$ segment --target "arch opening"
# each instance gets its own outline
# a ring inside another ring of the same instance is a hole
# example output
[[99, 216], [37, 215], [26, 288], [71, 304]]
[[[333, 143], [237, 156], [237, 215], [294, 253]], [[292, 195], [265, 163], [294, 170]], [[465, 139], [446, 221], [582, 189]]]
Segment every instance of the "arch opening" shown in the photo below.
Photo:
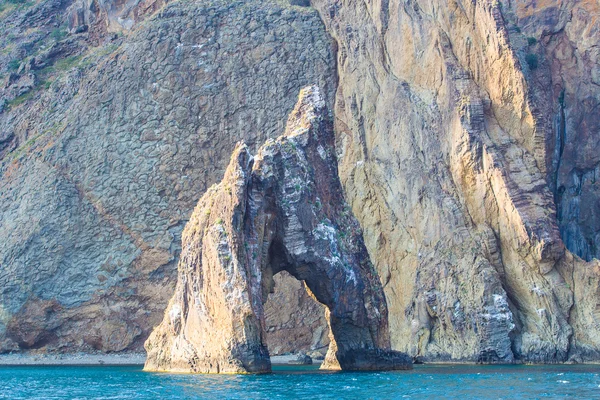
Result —
[[303, 282], [297, 279], [284, 270], [274, 274], [274, 286], [264, 305], [266, 342], [267, 347], [272, 360], [276, 363], [300, 363], [307, 362], [305, 356], [309, 356], [314, 363], [322, 362], [326, 354], [329, 343], [329, 329], [325, 315], [325, 307], [309, 295]]

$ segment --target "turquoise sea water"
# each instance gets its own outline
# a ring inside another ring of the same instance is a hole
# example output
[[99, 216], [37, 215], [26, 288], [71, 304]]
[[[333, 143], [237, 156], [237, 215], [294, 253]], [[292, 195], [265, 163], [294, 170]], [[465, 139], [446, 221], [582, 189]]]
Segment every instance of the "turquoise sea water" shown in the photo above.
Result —
[[320, 372], [314, 367], [276, 367], [274, 374], [242, 376], [158, 374], [142, 372], [141, 367], [0, 367], [0, 398], [13, 399], [290, 399], [444, 399], [517, 399], [575, 398], [584, 399], [600, 399], [600, 366], [418, 366], [413, 371], [376, 373], [332, 373]]

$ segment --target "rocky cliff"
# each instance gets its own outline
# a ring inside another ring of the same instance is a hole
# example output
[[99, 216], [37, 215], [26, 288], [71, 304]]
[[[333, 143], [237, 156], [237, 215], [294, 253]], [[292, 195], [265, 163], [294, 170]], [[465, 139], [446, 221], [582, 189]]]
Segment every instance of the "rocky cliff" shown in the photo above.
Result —
[[[339, 87], [335, 106], [341, 177], [353, 209], [366, 233], [367, 245], [384, 281], [391, 317], [392, 345], [424, 360], [557, 362], [571, 359], [595, 358], [599, 340], [595, 319], [598, 283], [595, 273], [597, 261], [586, 264], [564, 247], [563, 237], [573, 253], [586, 257], [586, 246], [575, 245], [568, 231], [589, 232], [584, 242], [593, 242], [594, 213], [583, 210], [597, 209], [597, 199], [580, 206], [584, 196], [594, 196], [593, 182], [581, 196], [566, 175], [579, 174], [577, 165], [593, 153], [598, 127], [593, 116], [571, 98], [579, 95], [583, 104], [598, 104], [596, 87], [570, 94], [559, 86], [580, 85], [598, 66], [590, 45], [592, 32], [597, 31], [597, 5], [593, 2], [546, 2], [450, 1], [375, 2], [368, 4], [351, 0], [338, 2], [318, 0], [314, 3], [338, 44]], [[548, 44], [554, 29], [562, 36], [568, 26], [565, 51], [576, 49], [578, 41], [585, 41], [583, 60], [571, 59], [580, 68], [569, 73], [556, 66], [565, 64]], [[583, 154], [565, 154], [567, 140], [574, 147], [586, 146]], [[582, 130], [568, 123], [569, 115], [583, 124]], [[586, 230], [572, 227], [581, 225], [584, 214]]]
[[[352, 211], [360, 221], [369, 253], [382, 281], [388, 303], [391, 346], [423, 360], [499, 362], [548, 362], [599, 360], [599, 194], [597, 185], [600, 84], [598, 1], [580, 0], [504, 0], [398, 1], [314, 0], [309, 8], [262, 1], [240, 3], [170, 2], [101, 2], [44, 1], [3, 5], [0, 65], [4, 72], [0, 120], [0, 236], [0, 329], [4, 350], [17, 348], [117, 350], [139, 348], [152, 326], [157, 324], [173, 289], [181, 232], [199, 195], [220, 178], [235, 142], [243, 138], [251, 147], [278, 133], [301, 85], [319, 84], [333, 108], [340, 179]], [[317, 307], [297, 318], [270, 312], [274, 348], [290, 351], [278, 333], [288, 329], [315, 349], [324, 344], [311, 336], [324, 318]], [[288, 284], [273, 296], [297, 304], [307, 302]]]

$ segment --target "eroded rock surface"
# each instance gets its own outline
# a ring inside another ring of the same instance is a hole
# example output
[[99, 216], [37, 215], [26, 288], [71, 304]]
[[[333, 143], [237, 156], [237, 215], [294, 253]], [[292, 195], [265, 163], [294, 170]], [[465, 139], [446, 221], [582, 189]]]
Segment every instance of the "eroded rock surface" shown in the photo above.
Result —
[[322, 359], [326, 354], [329, 343], [329, 330], [325, 315], [325, 307], [307, 293], [304, 284], [285, 271], [282, 271], [273, 277], [274, 281], [273, 292], [269, 294], [267, 301], [264, 306], [266, 329], [266, 340], [270, 356], [280, 355], [302, 351], [314, 358]]
[[284, 135], [266, 142], [253, 158], [245, 144], [236, 146], [222, 182], [210, 188], [197, 205], [184, 231], [177, 287], [161, 325], [152, 333], [145, 346], [149, 355], [145, 370], [213, 373], [268, 372], [271, 366], [265, 340], [265, 318], [263, 305], [273, 286], [273, 276], [284, 270], [303, 282], [316, 299], [327, 306], [327, 318], [331, 331], [329, 349], [322, 368], [350, 370], [405, 369], [411, 366], [410, 358], [400, 353], [391, 351], [387, 319], [388, 312], [381, 285], [364, 245], [360, 228], [348, 208], [338, 179], [331, 120], [327, 115], [324, 99], [315, 86], [302, 89], [297, 105], [290, 115]]
[[[600, 82], [598, 1], [583, 0], [429, 0], [399, 1], [313, 0], [336, 45], [332, 44], [313, 8], [291, 7], [269, 1], [226, 2], [37, 0], [0, 3], [0, 172], [0, 351], [35, 349], [42, 351], [138, 350], [152, 326], [158, 323], [173, 288], [182, 230], [199, 196], [221, 177], [235, 143], [242, 138], [251, 148], [280, 133], [299, 87], [318, 82], [331, 105], [339, 74], [334, 113], [340, 176], [347, 198], [365, 233], [365, 242], [387, 295], [392, 346], [420, 359], [436, 361], [539, 362], [600, 360], [599, 241], [598, 141]], [[324, 345], [324, 317], [317, 309], [290, 317], [291, 304], [311, 304], [301, 288], [278, 276], [275, 297], [291, 303], [275, 311], [267, 302], [267, 342], [280, 353]]]

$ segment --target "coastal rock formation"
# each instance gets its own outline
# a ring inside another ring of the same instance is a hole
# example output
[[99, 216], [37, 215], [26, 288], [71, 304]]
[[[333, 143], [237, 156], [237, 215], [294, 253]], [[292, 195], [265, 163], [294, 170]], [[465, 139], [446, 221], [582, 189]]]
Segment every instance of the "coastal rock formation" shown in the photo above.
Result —
[[314, 297], [327, 306], [327, 320], [331, 330], [329, 351], [321, 368], [350, 370], [409, 369], [412, 363], [407, 356], [390, 350], [386, 303], [381, 285], [364, 245], [359, 225], [349, 211], [338, 179], [332, 125], [322, 96], [316, 86], [302, 89], [297, 105], [290, 116], [283, 136], [267, 141], [253, 158], [245, 144], [239, 144], [234, 151], [222, 182], [210, 188], [200, 200], [184, 230], [177, 286], [162, 323], [151, 335], [145, 345], [148, 355], [145, 370], [215, 373], [268, 372], [271, 366], [265, 340], [264, 304], [273, 287], [273, 276], [284, 270], [303, 282]]
[[[0, 223], [0, 351], [137, 351], [160, 319], [174, 287], [183, 229], [200, 195], [221, 178], [235, 144], [242, 139], [253, 151], [268, 138], [278, 135], [301, 87], [317, 83], [333, 110], [339, 173], [346, 197], [363, 230], [366, 248], [380, 277], [388, 303], [391, 346], [423, 361], [518, 362], [600, 361], [600, 192], [599, 188], [600, 10], [595, 0], [388, 0], [365, 2], [355, 0], [271, 1], [138, 1], [38, 0], [0, 3]], [[294, 278], [276, 275], [274, 292], [264, 305], [269, 349], [277, 353], [317, 350], [327, 345], [325, 315]], [[301, 313], [290, 314], [295, 305], [304, 305]]]

